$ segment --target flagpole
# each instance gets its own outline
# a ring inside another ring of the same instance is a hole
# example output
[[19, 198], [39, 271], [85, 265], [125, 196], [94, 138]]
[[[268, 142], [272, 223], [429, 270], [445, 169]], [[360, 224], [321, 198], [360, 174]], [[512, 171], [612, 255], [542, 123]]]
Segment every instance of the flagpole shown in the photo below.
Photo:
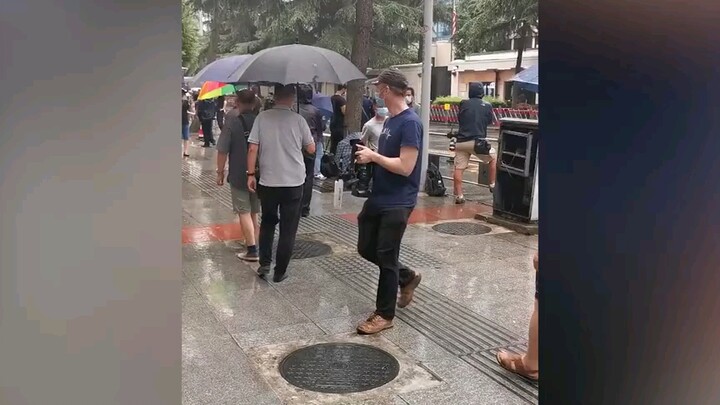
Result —
[[452, 5], [452, 20], [450, 48], [451, 52], [451, 61], [455, 61], [455, 54], [454, 39], [456, 34], [457, 28], [457, 21], [456, 4], [456, 0], [453, 0]]

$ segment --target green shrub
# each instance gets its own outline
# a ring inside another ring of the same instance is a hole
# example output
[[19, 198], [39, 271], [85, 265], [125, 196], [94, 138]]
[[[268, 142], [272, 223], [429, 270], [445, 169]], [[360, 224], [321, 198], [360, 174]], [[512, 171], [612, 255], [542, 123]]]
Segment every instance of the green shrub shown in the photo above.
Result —
[[434, 100], [432, 104], [437, 105], [441, 105], [448, 104], [455, 105], [459, 104], [462, 100], [462, 98], [454, 96], [440, 96]]
[[484, 98], [485, 101], [490, 103], [494, 108], [502, 108], [509, 107], [509, 102], [504, 101], [500, 99], [488, 96]]
[[[459, 105], [463, 99], [459, 97], [453, 96], [440, 96], [431, 103], [434, 105], [442, 105], [446, 104], [455, 105]], [[495, 108], [500, 108], [509, 107], [509, 102], [504, 101], [493, 97], [487, 96], [483, 99], [490, 103]]]

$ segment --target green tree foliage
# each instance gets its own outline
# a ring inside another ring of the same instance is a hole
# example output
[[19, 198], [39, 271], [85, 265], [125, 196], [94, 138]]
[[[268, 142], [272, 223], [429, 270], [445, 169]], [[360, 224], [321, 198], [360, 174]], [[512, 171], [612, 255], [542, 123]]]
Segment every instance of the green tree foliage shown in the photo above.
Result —
[[192, 69], [196, 69], [198, 54], [201, 46], [200, 39], [200, 35], [198, 23], [193, 5], [189, 0], [182, 0], [181, 6], [182, 8], [182, 46], [181, 50], [182, 58], [182, 66]]
[[455, 46], [459, 56], [486, 51], [492, 51], [501, 49], [507, 45], [509, 38], [517, 36], [521, 39], [530, 37], [534, 28], [538, 26], [538, 0], [463, 0], [458, 3], [458, 31], [455, 37]]
[[[318, 46], [333, 50], [350, 59], [355, 32], [356, 1], [350, 0], [191, 0], [197, 8], [210, 18], [205, 48], [201, 52], [202, 65], [224, 54], [238, 54], [253, 53], [268, 47], [296, 43]], [[419, 62], [422, 37], [422, 0], [374, 0], [373, 5], [373, 23], [370, 41], [369, 67], [384, 67], [394, 64]], [[450, 21], [450, 8], [448, 3], [437, 3], [436, 8], [436, 20]]]
[[[523, 51], [527, 47], [529, 39], [538, 25], [538, 0], [465, 0], [460, 3], [459, 12], [459, 27], [455, 40], [458, 56], [466, 55], [472, 53], [502, 49], [510, 37], [519, 42], [515, 72], [519, 72], [522, 68]], [[518, 98], [519, 86], [513, 86], [511, 98], [515, 107]]]

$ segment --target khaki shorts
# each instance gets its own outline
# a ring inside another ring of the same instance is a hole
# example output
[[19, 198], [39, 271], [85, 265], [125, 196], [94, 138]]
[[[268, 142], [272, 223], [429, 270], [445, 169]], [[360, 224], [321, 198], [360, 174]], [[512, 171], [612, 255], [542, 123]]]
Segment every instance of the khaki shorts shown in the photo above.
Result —
[[260, 208], [259, 199], [256, 193], [252, 193], [249, 191], [236, 188], [231, 185], [231, 198], [234, 212], [238, 214], [243, 214], [247, 213], [256, 214], [260, 212]]
[[496, 158], [496, 149], [493, 147], [488, 155], [476, 155], [474, 151], [475, 140], [470, 140], [472, 141], [458, 142], [455, 146], [455, 155], [454, 160], [455, 168], [458, 169], [463, 170], [467, 168], [470, 161], [471, 155], [475, 155], [483, 164], [489, 164], [492, 160]]

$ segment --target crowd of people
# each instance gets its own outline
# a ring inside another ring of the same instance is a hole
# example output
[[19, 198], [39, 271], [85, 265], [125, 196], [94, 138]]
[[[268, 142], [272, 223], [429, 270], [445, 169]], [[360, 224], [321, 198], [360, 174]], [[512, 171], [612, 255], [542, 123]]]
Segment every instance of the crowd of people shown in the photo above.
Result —
[[[246, 249], [237, 256], [247, 262], [259, 262], [257, 275], [266, 280], [272, 271], [272, 282], [280, 283], [286, 279], [300, 219], [310, 214], [313, 178], [322, 178], [320, 163], [325, 146], [326, 123], [323, 114], [312, 102], [314, 90], [310, 85], [276, 85], [270, 105], [261, 99], [257, 88], [237, 91], [233, 108], [227, 111], [224, 99], [198, 101], [183, 91], [183, 153], [186, 158], [191, 116], [196, 115], [203, 131], [205, 148], [217, 144], [217, 185], [230, 185], [233, 211], [238, 215]], [[356, 165], [372, 165], [372, 190], [358, 215], [357, 253], [380, 269], [375, 311], [356, 327], [359, 334], [374, 334], [392, 327], [396, 308], [409, 306], [423, 275], [399, 262], [400, 246], [411, 214], [416, 206], [420, 189], [423, 131], [414, 91], [403, 74], [395, 70], [383, 71], [373, 82], [377, 98], [363, 97], [362, 131], [348, 133], [346, 122], [346, 87], [341, 85], [331, 99], [330, 139], [328, 153], [332, 154], [341, 173], [348, 173]], [[455, 152], [454, 193], [458, 204], [465, 203], [462, 191], [462, 175], [472, 155], [476, 155], [490, 166], [490, 189], [494, 189], [496, 152], [485, 140], [488, 126], [493, 122], [492, 106], [483, 99], [483, 86], [478, 83], [470, 83], [469, 99], [461, 103]], [[535, 309], [531, 319], [527, 354], [518, 355], [500, 351], [496, 360], [505, 369], [532, 380], [537, 380], [537, 291]], [[213, 121], [217, 121], [221, 131], [217, 142], [213, 137]], [[279, 224], [278, 247], [273, 255], [274, 237]], [[270, 108], [259, 111], [263, 104]], [[534, 262], [537, 271], [537, 255]]]

